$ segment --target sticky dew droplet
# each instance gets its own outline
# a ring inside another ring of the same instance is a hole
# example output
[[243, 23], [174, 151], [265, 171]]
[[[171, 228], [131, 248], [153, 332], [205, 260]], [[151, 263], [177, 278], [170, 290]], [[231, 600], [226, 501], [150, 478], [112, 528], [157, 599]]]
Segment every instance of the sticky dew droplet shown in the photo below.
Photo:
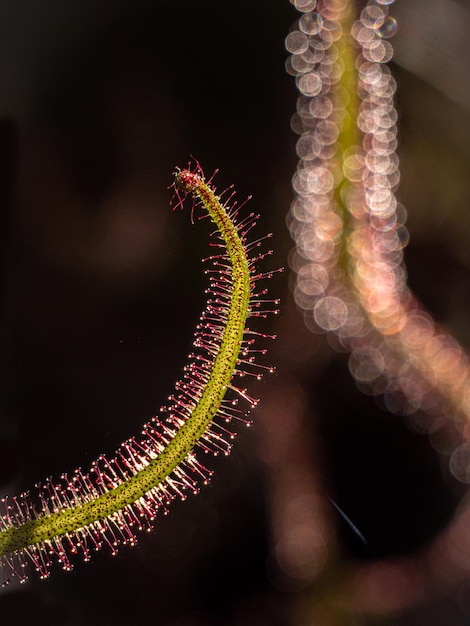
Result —
[[317, 302], [314, 308], [314, 317], [317, 324], [326, 331], [336, 330], [342, 327], [346, 323], [348, 311], [345, 302], [340, 298], [333, 296], [326, 296]]
[[320, 14], [312, 12], [303, 15], [299, 20], [299, 26], [302, 32], [310, 36], [318, 34], [321, 30], [323, 26], [323, 19]]
[[287, 50], [293, 54], [301, 54], [305, 52], [309, 47], [309, 42], [308, 38], [306, 34], [300, 31], [293, 31], [286, 36], [285, 42], [285, 46]]
[[397, 25], [397, 21], [391, 16], [386, 16], [382, 25], [378, 30], [379, 36], [385, 39], [390, 38], [396, 34], [398, 26]]
[[316, 0], [291, 0], [291, 3], [294, 4], [295, 8], [299, 11], [304, 12], [309, 12], [314, 10], [316, 6]]

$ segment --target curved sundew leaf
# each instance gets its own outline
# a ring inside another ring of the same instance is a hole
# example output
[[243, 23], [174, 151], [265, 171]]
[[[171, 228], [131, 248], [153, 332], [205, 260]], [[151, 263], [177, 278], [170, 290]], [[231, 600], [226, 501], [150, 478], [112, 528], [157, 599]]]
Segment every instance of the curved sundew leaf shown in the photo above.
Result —
[[[296, 298], [308, 325], [336, 335], [338, 346], [350, 352], [350, 370], [361, 388], [369, 393], [383, 396], [386, 407], [392, 412], [418, 415], [418, 426], [421, 431], [424, 412], [431, 431], [434, 421], [451, 418], [462, 433], [466, 451], [470, 413], [470, 368], [467, 355], [457, 341], [426, 312], [407, 284], [403, 252], [409, 236], [403, 222], [406, 214], [395, 193], [400, 179], [397, 146], [397, 113], [394, 102], [396, 83], [387, 65], [394, 51], [389, 40], [396, 30], [396, 23], [388, 10], [393, 0], [368, 0], [362, 3], [332, 0], [315, 3], [293, 2], [303, 11], [296, 28], [289, 35], [285, 43], [292, 55], [288, 65], [300, 92], [293, 127], [300, 136], [297, 146], [299, 162], [294, 181], [296, 196], [291, 213], [291, 231], [296, 242], [296, 252], [291, 261], [297, 272]], [[459, 460], [460, 475], [467, 475]], [[457, 457], [463, 449], [456, 448]]]
[[210, 257], [208, 301], [195, 334], [194, 350], [168, 407], [162, 410], [162, 417], [154, 418], [144, 425], [141, 435], [124, 442], [111, 459], [101, 455], [86, 473], [79, 468], [70, 477], [64, 474], [58, 483], [48, 479], [33, 492], [2, 500], [4, 511], [0, 518], [0, 565], [5, 585], [11, 574], [26, 581], [25, 564], [31, 560], [42, 579], [49, 576], [52, 563], [55, 559], [67, 570], [72, 568], [71, 554], [81, 553], [85, 560], [89, 560], [92, 552], [107, 544], [114, 554], [119, 544], [135, 544], [137, 530], [151, 528], [156, 515], [176, 497], [185, 498], [188, 491], [197, 492], [201, 483], [206, 483], [212, 473], [198, 460], [198, 451], [229, 454], [233, 436], [229, 423], [235, 420], [246, 421], [246, 412], [237, 406], [240, 398], [253, 407], [258, 403], [233, 381], [238, 377], [252, 373], [259, 379], [267, 367], [255, 362], [255, 356], [264, 351], [253, 346], [263, 334], [249, 331], [245, 323], [250, 316], [264, 316], [276, 301], [263, 299], [267, 290], [255, 293], [255, 284], [267, 275], [257, 272], [256, 263], [271, 251], [251, 259], [250, 251], [260, 245], [261, 239], [250, 245], [245, 238], [257, 219], [254, 213], [237, 222], [240, 207], [231, 201], [233, 194], [224, 202], [217, 196], [211, 180], [206, 181], [198, 163], [194, 167], [176, 171], [174, 184], [177, 206], [182, 206], [187, 193], [193, 197], [193, 207], [202, 206], [216, 226], [213, 245], [220, 247], [220, 253]]

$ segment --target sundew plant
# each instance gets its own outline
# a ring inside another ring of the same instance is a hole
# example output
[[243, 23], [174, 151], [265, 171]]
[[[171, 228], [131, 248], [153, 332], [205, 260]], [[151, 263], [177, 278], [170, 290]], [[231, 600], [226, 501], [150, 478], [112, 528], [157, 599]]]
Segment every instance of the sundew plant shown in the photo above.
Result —
[[245, 412], [237, 406], [240, 398], [253, 407], [258, 403], [234, 379], [251, 374], [260, 380], [267, 366], [256, 362], [255, 355], [265, 351], [255, 346], [255, 336], [268, 337], [246, 327], [247, 317], [265, 316], [277, 302], [264, 298], [268, 290], [254, 287], [260, 280], [270, 276], [258, 272], [255, 265], [266, 253], [248, 255], [258, 249], [264, 238], [248, 243], [246, 237], [256, 221], [253, 213], [235, 223], [239, 209], [231, 193], [225, 203], [218, 197], [210, 179], [207, 183], [198, 163], [192, 169], [176, 170], [174, 183], [177, 206], [183, 206], [185, 195], [190, 194], [204, 209], [217, 227], [212, 245], [221, 252], [208, 258], [214, 268], [207, 270], [210, 278], [209, 299], [195, 335], [195, 353], [190, 355], [183, 379], [176, 384], [176, 392], [162, 417], [154, 418], [143, 427], [142, 435], [125, 441], [112, 459], [100, 456], [87, 473], [78, 468], [70, 478], [64, 474], [58, 483], [51, 480], [36, 486], [36, 493], [28, 492], [3, 501], [4, 511], [1, 517], [0, 549], [3, 584], [8, 584], [10, 573], [26, 582], [26, 561], [30, 559], [42, 579], [49, 576], [52, 558], [56, 558], [64, 570], [73, 568], [68, 555], [80, 553], [87, 562], [93, 552], [107, 544], [114, 555], [120, 543], [135, 544], [134, 526], [140, 530], [151, 526], [159, 509], [166, 509], [175, 497], [185, 498], [188, 491], [198, 492], [200, 482], [207, 483], [210, 473], [197, 458], [196, 450], [229, 454], [233, 437], [229, 424], [235, 420], [245, 421]]
[[[303, 15], [286, 38], [286, 48], [292, 53], [286, 68], [295, 78], [299, 94], [292, 127], [299, 136], [296, 147], [299, 162], [293, 181], [295, 197], [288, 222], [296, 246], [291, 264], [297, 275], [294, 294], [307, 326], [315, 332], [328, 332], [332, 345], [349, 355], [348, 366], [360, 389], [369, 395], [378, 395], [387, 410], [410, 417], [408, 422], [421, 432], [427, 431], [435, 441], [448, 440], [445, 449], [453, 477], [468, 483], [468, 437], [470, 369], [466, 352], [446, 330], [437, 324], [410, 290], [402, 253], [410, 237], [404, 224], [406, 212], [398, 198], [400, 177], [397, 143], [396, 81], [388, 65], [393, 55], [392, 39], [397, 30], [397, 21], [390, 12], [394, 1], [376, 0], [360, 3], [337, 0], [296, 0], [292, 2]], [[405, 563], [388, 561], [365, 569], [365, 576], [372, 577], [385, 566], [384, 581], [389, 590], [394, 588], [394, 575], [410, 582], [407, 592], [396, 589], [393, 602], [397, 611], [414, 605], [427, 585], [427, 577], [418, 558], [410, 570]], [[468, 521], [463, 507], [453, 525], [429, 552], [432, 558], [455, 561], [457, 544]], [[392, 610], [381, 590], [371, 585], [361, 600], [367, 609], [382, 614]]]
[[403, 224], [405, 212], [395, 196], [399, 180], [397, 145], [397, 115], [394, 104], [396, 82], [385, 64], [393, 55], [389, 40], [396, 31], [396, 20], [388, 14], [389, 1], [378, 0], [367, 4], [356, 21], [354, 3], [327, 2], [312, 10], [304, 2], [298, 30], [288, 35], [287, 46], [294, 52], [290, 64], [300, 91], [295, 128], [301, 134], [296, 148], [301, 159], [293, 182], [297, 197], [293, 206], [291, 227], [298, 246], [295, 264], [298, 275], [296, 298], [306, 317], [307, 322], [336, 333], [341, 344], [351, 352], [350, 369], [357, 381], [373, 393], [385, 393], [389, 410], [407, 413], [431, 403], [434, 393], [442, 400], [444, 413], [451, 413], [464, 428], [470, 411], [467, 405], [470, 374], [465, 353], [443, 329], [435, 328], [431, 318], [416, 301], [407, 287], [402, 252], [409, 235]]

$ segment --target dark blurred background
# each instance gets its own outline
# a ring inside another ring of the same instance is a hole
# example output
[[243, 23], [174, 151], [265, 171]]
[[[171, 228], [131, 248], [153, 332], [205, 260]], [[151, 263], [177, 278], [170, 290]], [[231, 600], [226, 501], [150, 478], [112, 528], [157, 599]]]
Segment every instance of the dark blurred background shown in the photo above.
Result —
[[[284, 38], [298, 15], [288, 0], [202, 0], [67, 0], [3, 0], [0, 6], [0, 232], [1, 243], [0, 408], [0, 492], [15, 494], [50, 475], [87, 467], [101, 453], [111, 454], [165, 403], [191, 348], [192, 334], [204, 301], [205, 282], [200, 258], [207, 255], [208, 224], [191, 225], [189, 212], [170, 211], [172, 172], [195, 155], [207, 173], [220, 169], [216, 182], [220, 190], [235, 182], [239, 200], [253, 194], [249, 209], [261, 213], [257, 236], [273, 231], [275, 253], [264, 267], [287, 266], [291, 242], [284, 222], [292, 197], [290, 181], [296, 166], [295, 136], [289, 128], [296, 101], [294, 80], [285, 73]], [[375, 399], [361, 394], [349, 374], [346, 355], [333, 353], [325, 337], [307, 332], [290, 296], [291, 278], [287, 272], [272, 279], [269, 292], [284, 298], [279, 318], [269, 320], [265, 328], [280, 335], [269, 355], [278, 372], [253, 390], [266, 407], [256, 412], [254, 431], [242, 431], [231, 458], [207, 461], [217, 471], [211, 485], [197, 497], [176, 505], [134, 549], [122, 549], [117, 558], [101, 552], [88, 564], [77, 561], [73, 574], [63, 574], [57, 566], [50, 581], [13, 585], [0, 594], [0, 614], [18, 624], [186, 626], [303, 626], [332, 623], [300, 608], [327, 592], [313, 584], [322, 562], [304, 574], [284, 568], [276, 550], [276, 519], [290, 520], [291, 494], [298, 493], [297, 475], [312, 477], [303, 494], [311, 503], [300, 511], [325, 511], [339, 546], [327, 558], [364, 563], [382, 558], [411, 555], [424, 548], [452, 518], [465, 489], [449, 474], [446, 458], [403, 419], [385, 412]], [[392, 10], [401, 29], [395, 40], [402, 175], [400, 198], [408, 209], [411, 241], [406, 253], [411, 288], [436, 317], [469, 347], [470, 223], [468, 216], [470, 148], [470, 51], [465, 35], [470, 24], [470, 11], [464, 2], [407, 0]], [[423, 602], [381, 624], [464, 624], [470, 620], [470, 603], [447, 597], [430, 608]], [[369, 539], [366, 547], [328, 503], [318, 504], [325, 488]], [[359, 613], [346, 624], [372, 623]]]

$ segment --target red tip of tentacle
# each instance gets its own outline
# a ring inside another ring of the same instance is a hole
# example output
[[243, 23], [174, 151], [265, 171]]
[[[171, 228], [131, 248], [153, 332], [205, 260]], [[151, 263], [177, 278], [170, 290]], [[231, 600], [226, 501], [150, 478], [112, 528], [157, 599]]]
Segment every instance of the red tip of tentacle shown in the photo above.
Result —
[[194, 193], [200, 186], [203, 181], [203, 179], [199, 173], [186, 169], [176, 172], [175, 177], [175, 185], [177, 189], [181, 190], [186, 193]]
[[[206, 182], [203, 170], [198, 161], [193, 157], [194, 164], [190, 161], [185, 169], [181, 170], [178, 167], [174, 173], [174, 180], [171, 186], [175, 189], [173, 196], [170, 202], [170, 204], [174, 210], [179, 207], [182, 209], [185, 198], [188, 193], [193, 195], [194, 197], [201, 185]], [[184, 193], [182, 198], [182, 196], [180, 192]], [[176, 196], [177, 202], [174, 202]]]

